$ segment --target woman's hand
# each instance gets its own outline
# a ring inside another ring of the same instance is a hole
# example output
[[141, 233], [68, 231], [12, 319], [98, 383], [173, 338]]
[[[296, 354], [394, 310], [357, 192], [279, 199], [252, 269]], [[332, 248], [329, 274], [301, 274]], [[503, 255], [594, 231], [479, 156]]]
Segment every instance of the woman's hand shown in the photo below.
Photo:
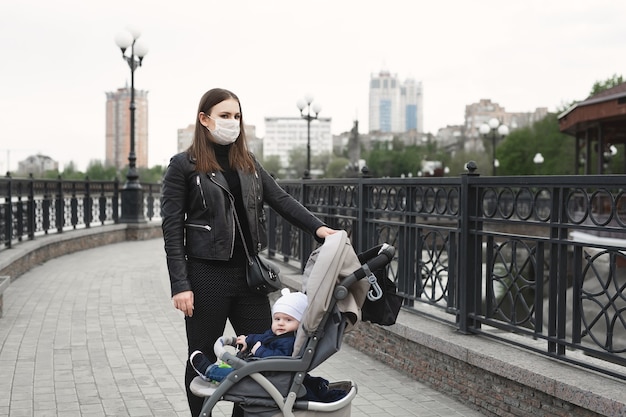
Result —
[[339, 230], [332, 229], [326, 226], [321, 226], [315, 232], [317, 237], [321, 238], [325, 238], [328, 236], [338, 232]]
[[194, 303], [194, 295], [192, 291], [184, 291], [174, 295], [172, 298], [173, 304], [175, 308], [183, 312], [185, 316], [191, 317], [193, 315]]

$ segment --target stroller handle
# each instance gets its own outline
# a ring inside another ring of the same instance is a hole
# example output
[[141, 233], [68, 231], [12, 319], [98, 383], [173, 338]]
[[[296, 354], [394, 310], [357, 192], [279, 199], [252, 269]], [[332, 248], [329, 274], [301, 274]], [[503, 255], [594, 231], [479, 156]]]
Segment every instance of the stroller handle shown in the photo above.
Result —
[[220, 336], [214, 344], [214, 352], [218, 359], [223, 359], [222, 358], [226, 352], [225, 346], [235, 346], [236, 338], [231, 336]]
[[214, 344], [214, 352], [217, 358], [227, 364], [234, 368], [238, 369], [247, 363], [243, 360], [225, 349], [225, 346], [236, 346], [236, 337], [230, 336], [222, 336], [218, 338]]
[[[395, 247], [387, 244], [383, 244], [378, 251], [378, 255], [366, 263], [366, 264], [370, 271], [375, 271], [387, 265], [392, 260], [395, 255]], [[347, 289], [356, 282], [366, 277], [367, 274], [363, 266], [343, 279], [334, 291], [334, 297], [338, 300], [344, 299], [348, 293]]]

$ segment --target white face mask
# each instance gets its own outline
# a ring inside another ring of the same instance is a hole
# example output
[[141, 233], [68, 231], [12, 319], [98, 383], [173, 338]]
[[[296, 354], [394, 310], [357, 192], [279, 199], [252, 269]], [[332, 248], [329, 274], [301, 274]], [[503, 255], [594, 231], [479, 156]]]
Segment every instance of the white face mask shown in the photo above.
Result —
[[223, 145], [227, 145], [232, 143], [236, 141], [240, 133], [240, 121], [235, 119], [215, 119], [209, 116], [206, 116], [215, 121], [215, 129], [211, 130], [207, 125], [207, 128], [211, 133], [216, 143]]

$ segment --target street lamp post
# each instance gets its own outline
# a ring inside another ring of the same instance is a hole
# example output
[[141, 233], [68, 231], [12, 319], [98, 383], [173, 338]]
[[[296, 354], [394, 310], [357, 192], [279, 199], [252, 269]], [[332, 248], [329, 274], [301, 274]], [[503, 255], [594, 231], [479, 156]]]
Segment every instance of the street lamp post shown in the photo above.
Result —
[[607, 148], [602, 154], [602, 162], [603, 160], [602, 169], [602, 173], [609, 173], [610, 175], [610, 163], [613, 158], [617, 153], [618, 152], [616, 146], [611, 144]]
[[[310, 129], [311, 121], [317, 119], [319, 114], [321, 110], [321, 106], [317, 103], [313, 103], [313, 98], [309, 93], [302, 99], [298, 100], [297, 106], [300, 111], [301, 117], [307, 121], [307, 160], [306, 169], [303, 176], [306, 180], [310, 178], [311, 166], [310, 159], [311, 155], [310, 142]], [[304, 114], [304, 108], [307, 108], [307, 112], [308, 113]], [[311, 113], [312, 110], [314, 114]]]
[[543, 163], [544, 162], [544, 158], [542, 154], [537, 152], [533, 158], [533, 163], [535, 163], [537, 167], [537, 174], [540, 174], [541, 172], [541, 166]]
[[496, 140], [499, 135], [501, 139], [508, 135], [509, 131], [508, 127], [504, 124], [500, 124], [499, 120], [495, 118], [491, 118], [487, 123], [483, 123], [479, 128], [479, 133], [485, 137], [489, 135], [491, 136], [492, 144], [492, 175], [495, 176], [498, 163], [496, 157]]
[[[135, 102], [134, 73], [136, 69], [142, 65], [142, 61], [148, 51], [148, 47], [137, 40], [141, 34], [136, 28], [130, 28], [129, 29], [118, 33], [115, 38], [116, 45], [121, 49], [123, 58], [130, 67], [131, 75], [130, 106], [130, 149], [128, 158], [129, 166], [124, 186], [121, 192], [122, 198], [122, 214], [120, 220], [123, 223], [140, 223], [146, 221], [143, 212], [143, 194], [136, 166], [135, 139]], [[125, 52], [130, 46], [130, 55], [126, 55]]]

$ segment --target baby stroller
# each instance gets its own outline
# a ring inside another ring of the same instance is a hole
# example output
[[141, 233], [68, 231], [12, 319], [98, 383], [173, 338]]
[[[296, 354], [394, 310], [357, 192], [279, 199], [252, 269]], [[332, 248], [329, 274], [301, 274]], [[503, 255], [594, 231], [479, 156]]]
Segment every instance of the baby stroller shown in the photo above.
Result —
[[351, 402], [357, 394], [357, 385], [352, 381], [330, 382], [328, 389], [345, 391], [346, 395], [336, 401], [328, 402], [314, 401], [306, 399], [307, 390], [304, 382], [309, 373], [340, 349], [344, 333], [351, 330], [360, 318], [360, 309], [366, 297], [375, 298], [383, 294], [372, 272], [385, 267], [394, 258], [395, 248], [386, 244], [368, 250], [365, 254], [368, 258], [362, 266], [344, 230], [326, 238], [324, 243], [309, 256], [303, 275], [303, 291], [307, 294], [308, 304], [298, 329], [292, 357], [269, 357], [252, 360], [244, 360], [227, 351], [225, 347], [232, 344], [235, 338], [222, 336], [214, 345], [215, 355], [234, 369], [218, 386], [197, 377], [190, 383], [190, 389], [195, 395], [206, 398], [200, 416], [207, 417], [220, 400], [238, 403], [244, 410], [246, 416], [269, 417], [308, 417], [312, 416], [335, 417], [350, 416]]

